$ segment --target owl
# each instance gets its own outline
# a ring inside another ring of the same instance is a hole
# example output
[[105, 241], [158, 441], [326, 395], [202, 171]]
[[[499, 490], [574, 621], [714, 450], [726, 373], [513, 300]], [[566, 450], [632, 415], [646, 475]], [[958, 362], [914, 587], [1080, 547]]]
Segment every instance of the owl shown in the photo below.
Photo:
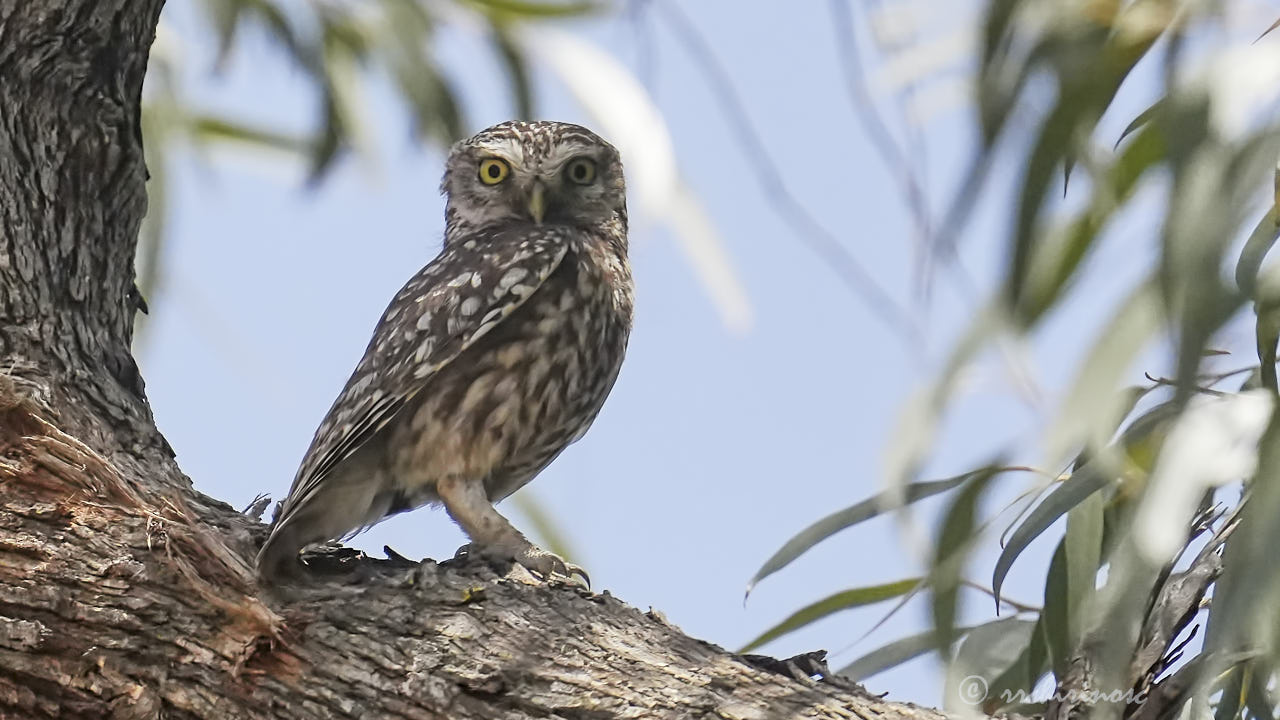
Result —
[[624, 171], [617, 149], [592, 132], [575, 124], [544, 122], [502, 122], [452, 147], [440, 190], [447, 197], [443, 250], [398, 291], [379, 321], [362, 359], [318, 428], [256, 560], [260, 576], [269, 581], [293, 574], [300, 566], [299, 553], [307, 545], [351, 536], [391, 515], [440, 503], [470, 538], [467, 552], [515, 561], [543, 577], [586, 573], [533, 544], [494, 508], [494, 504], [532, 480], [569, 445], [582, 437], [598, 414], [619, 373], [632, 323], [633, 285], [629, 266]]

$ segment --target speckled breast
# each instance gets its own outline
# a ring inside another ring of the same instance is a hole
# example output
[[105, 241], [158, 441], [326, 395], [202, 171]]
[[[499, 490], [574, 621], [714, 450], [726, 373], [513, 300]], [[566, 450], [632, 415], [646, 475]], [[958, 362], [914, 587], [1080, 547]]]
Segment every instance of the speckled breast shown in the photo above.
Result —
[[407, 485], [429, 491], [438, 478], [452, 474], [483, 478], [490, 499], [501, 499], [529, 481], [568, 445], [581, 437], [594, 420], [618, 375], [631, 323], [631, 278], [624, 259], [603, 247], [590, 245], [572, 250], [542, 286], [505, 321], [461, 355], [423, 389], [394, 432], [400, 435], [389, 446], [409, 449], [391, 463], [392, 469]]

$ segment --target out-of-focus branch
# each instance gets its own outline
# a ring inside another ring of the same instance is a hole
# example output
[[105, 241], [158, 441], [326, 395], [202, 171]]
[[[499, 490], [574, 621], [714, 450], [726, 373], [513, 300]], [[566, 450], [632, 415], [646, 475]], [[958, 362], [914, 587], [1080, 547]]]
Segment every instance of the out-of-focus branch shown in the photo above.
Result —
[[925, 241], [930, 232], [929, 207], [921, 179], [915, 170], [907, 152], [900, 148], [869, 92], [854, 30], [854, 18], [846, 0], [831, 0], [830, 5], [835, 43], [841, 59], [840, 68], [845, 81], [846, 92], [856, 115], [873, 147], [887, 170], [902, 188], [902, 194], [915, 227], [913, 241], [917, 254], [917, 282], [921, 284], [926, 264]]
[[766, 200], [786, 223], [792, 227], [798, 239], [829, 265], [843, 283], [861, 297], [874, 314], [916, 352], [923, 340], [914, 318], [874, 278], [833, 233], [829, 231], [791, 194], [763, 141], [750, 122], [749, 113], [733, 87], [731, 78], [705, 39], [675, 3], [654, 3], [679, 41], [701, 69], [761, 186]]

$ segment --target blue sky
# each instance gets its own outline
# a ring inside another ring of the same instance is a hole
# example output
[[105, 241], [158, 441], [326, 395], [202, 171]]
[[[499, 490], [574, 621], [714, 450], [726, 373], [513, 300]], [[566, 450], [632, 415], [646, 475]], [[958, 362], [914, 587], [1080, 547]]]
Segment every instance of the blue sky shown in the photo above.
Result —
[[[666, 228], [638, 217], [631, 236], [638, 312], [628, 357], [614, 392], [591, 431], [527, 488], [557, 519], [595, 584], [643, 610], [651, 606], [691, 634], [733, 649], [804, 604], [837, 590], [912, 577], [922, 570], [899, 528], [886, 519], [843, 533], [764, 582], [743, 607], [744, 584], [769, 555], [806, 524], [883, 488], [885, 450], [904, 403], [939, 371], [951, 342], [979, 310], [999, 274], [1006, 216], [1019, 168], [1001, 165], [964, 238], [963, 255], [973, 291], [940, 274], [928, 303], [913, 293], [912, 225], [900, 193], [862, 131], [843, 86], [826, 4], [718, 2], [682, 4], [727, 68], [791, 193], [917, 318], [926, 341], [911, 344], [875, 316], [771, 208], [702, 75], [662, 21], [651, 17], [643, 34], [624, 16], [571, 24], [573, 32], [612, 51], [643, 79], [670, 126], [682, 174], [708, 210], [750, 299], [755, 322], [745, 334], [727, 330]], [[162, 286], [154, 293], [149, 337], [140, 357], [158, 422], [198, 489], [242, 507], [261, 491], [283, 497], [315, 428], [358, 359], [385, 304], [404, 281], [438, 251], [442, 232], [441, 149], [416, 146], [388, 87], [372, 77], [363, 86], [379, 150], [375, 163], [347, 159], [316, 191], [303, 189], [298, 165], [242, 153], [178, 158]], [[930, 477], [960, 473], [1007, 449], [1014, 460], [1034, 462], [1039, 432], [1102, 318], [1098, 310], [1124, 296], [1151, 254], [1150, 222], [1126, 219], [1090, 263], [1094, 271], [1080, 296], [1031, 339], [1009, 351], [1033, 370], [1044, 392], [1033, 404], [1013, 393], [995, 356], [974, 367], [925, 471]], [[212, 45], [189, 3], [169, 3], [164, 19], [180, 46], [188, 95], [196, 103], [282, 127], [305, 127], [315, 101], [298, 74], [259, 38], [246, 37], [223, 75], [209, 72]], [[925, 627], [927, 607], [918, 601], [864, 639], [887, 606], [843, 613], [765, 647], [780, 656], [826, 647], [836, 667], [881, 644]], [[439, 38], [440, 59], [463, 94], [470, 130], [508, 119], [512, 111], [499, 66], [477, 37], [445, 27]], [[970, 109], [957, 103], [926, 119], [927, 189], [935, 216], [944, 206], [976, 139]], [[380, 524], [353, 543], [374, 552], [387, 543], [406, 556], [448, 558], [464, 538], [443, 512], [423, 509]], [[868, 687], [898, 698], [934, 703], [940, 695], [937, 668], [929, 660], [874, 678]], [[590, 119], [548, 72], [535, 71], [540, 116], [590, 124]], [[1048, 549], [1041, 542], [1020, 562], [1009, 585], [1012, 596], [1035, 603]], [[1146, 68], [1134, 81], [1140, 92], [1106, 121], [1117, 132], [1142, 105], [1155, 73]], [[974, 595], [967, 612], [975, 620], [990, 617], [990, 602]], [[975, 559], [972, 576], [989, 578], [994, 549]], [[510, 503], [499, 507], [519, 526], [529, 526]]]

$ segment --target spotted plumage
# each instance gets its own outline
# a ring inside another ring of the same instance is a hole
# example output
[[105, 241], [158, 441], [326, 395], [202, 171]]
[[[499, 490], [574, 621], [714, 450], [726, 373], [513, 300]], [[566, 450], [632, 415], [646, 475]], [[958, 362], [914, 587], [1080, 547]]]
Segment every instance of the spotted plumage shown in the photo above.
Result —
[[590, 426], [618, 375], [632, 321], [632, 285], [627, 257], [625, 186], [617, 150], [583, 127], [553, 122], [510, 123], [494, 126], [454, 146], [441, 187], [447, 197], [445, 241], [441, 254], [409, 280], [387, 307], [359, 364], [318, 429], [258, 559], [260, 573], [269, 578], [295, 570], [299, 550], [309, 544], [350, 535], [390, 515], [439, 501], [470, 536], [473, 550], [510, 557], [543, 575], [579, 570], [531, 544], [491, 506], [532, 479]]

